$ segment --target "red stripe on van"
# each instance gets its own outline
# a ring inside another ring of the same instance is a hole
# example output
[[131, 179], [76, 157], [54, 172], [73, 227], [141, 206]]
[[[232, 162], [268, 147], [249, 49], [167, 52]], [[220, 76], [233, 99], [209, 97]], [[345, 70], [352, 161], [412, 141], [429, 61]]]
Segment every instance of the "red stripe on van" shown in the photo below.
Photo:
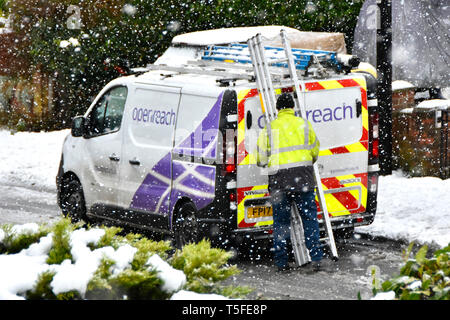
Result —
[[[357, 209], [358, 207], [358, 200], [348, 191], [342, 191], [333, 193], [331, 194], [348, 210]], [[330, 190], [335, 189], [342, 188], [343, 186], [340, 181], [336, 178], [333, 177], [331, 178], [322, 179], [322, 183]]]
[[307, 82], [309, 83], [305, 83], [305, 87], [307, 91], [319, 90], [323, 90], [324, 88], [320, 83], [316, 82]]
[[238, 103], [238, 123], [244, 119], [245, 115], [245, 103], [248, 98], [258, 95], [258, 90], [256, 89], [251, 89]]
[[237, 161], [238, 164], [241, 164], [244, 160], [248, 154], [247, 150], [245, 148], [245, 140], [244, 140], [239, 144], [238, 148]]
[[350, 87], [359, 86], [359, 83], [352, 79], [340, 79], [342, 80], [337, 80], [337, 82], [339, 82], [342, 86], [346, 87]]
[[344, 146], [340, 147], [339, 147], [328, 149], [334, 154], [338, 154], [349, 153], [349, 150]]
[[256, 223], [246, 223], [244, 219], [240, 221], [238, 227], [239, 228], [245, 228], [254, 227]]
[[[237, 191], [237, 197], [238, 207], [241, 203], [241, 202], [245, 200], [245, 192], [248, 191], [252, 190], [253, 187], [245, 187], [241, 188], [238, 188]], [[245, 218], [240, 221], [238, 221], [238, 228], [247, 228], [255, 226], [256, 223], [245, 223]]]
[[363, 142], [366, 141], [368, 141], [369, 137], [368, 136], [368, 131], [367, 129], [363, 127], [362, 129], [363, 129], [362, 135], [360, 141], [360, 142], [364, 144]]

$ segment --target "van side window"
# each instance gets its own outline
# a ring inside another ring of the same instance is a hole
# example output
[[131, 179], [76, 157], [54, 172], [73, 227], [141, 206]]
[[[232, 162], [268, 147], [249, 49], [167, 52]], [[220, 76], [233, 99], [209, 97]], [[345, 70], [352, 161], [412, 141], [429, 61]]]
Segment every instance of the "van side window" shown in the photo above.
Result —
[[104, 127], [104, 131], [105, 133], [117, 131], [120, 129], [122, 119], [127, 95], [127, 87], [116, 87], [109, 91], [109, 95], [107, 99], [107, 106], [105, 114]]
[[106, 98], [108, 94], [105, 94], [105, 95], [101, 97], [91, 112], [88, 117], [88, 132], [90, 136], [94, 136], [103, 133], [104, 115], [105, 115], [106, 107]]
[[122, 86], [118, 87], [115, 87], [110, 90], [101, 97], [87, 118], [88, 128], [88, 132], [90, 136], [100, 135], [115, 132], [119, 130], [121, 125], [127, 94], [127, 88]]

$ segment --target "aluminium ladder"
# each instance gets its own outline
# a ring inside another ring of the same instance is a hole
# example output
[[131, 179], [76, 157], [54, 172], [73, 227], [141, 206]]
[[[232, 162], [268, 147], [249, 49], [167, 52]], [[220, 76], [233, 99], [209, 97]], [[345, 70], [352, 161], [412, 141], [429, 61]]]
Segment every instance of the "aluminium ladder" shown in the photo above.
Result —
[[[227, 46], [221, 46], [213, 45], [206, 48], [200, 58], [205, 61], [228, 62], [242, 64], [252, 64], [249, 45], [233, 43]], [[343, 64], [339, 61], [337, 52], [318, 50], [302, 49], [294, 48], [292, 50], [292, 54], [295, 64], [297, 70], [305, 71], [314, 64], [323, 63], [339, 72], [343, 70]], [[267, 61], [277, 67], [287, 67], [287, 62], [282, 60], [277, 62], [278, 57], [285, 57], [284, 48], [279, 47], [265, 46], [264, 48]]]
[[[305, 96], [304, 94], [305, 90], [304, 83], [299, 81], [297, 73], [298, 65], [293, 56], [291, 46], [283, 29], [280, 34], [283, 44], [285, 57], [280, 59], [272, 59], [268, 62], [265, 55], [265, 48], [262, 43], [262, 36], [258, 34], [248, 40], [248, 46], [260, 96], [261, 104], [267, 126], [268, 137], [271, 145], [272, 141], [270, 124], [277, 116], [275, 92], [269, 67], [272, 65], [278, 65], [282, 64], [288, 68], [291, 81], [294, 88], [296, 104], [295, 108], [301, 117], [306, 119], [306, 113], [304, 100]], [[291, 232], [291, 239], [294, 251], [294, 255], [297, 263], [301, 265], [311, 261], [305, 245], [302, 225], [296, 206], [293, 205], [291, 211], [291, 228], [300, 232]], [[326, 241], [330, 248], [333, 259], [337, 259], [338, 255], [324, 194], [317, 163], [316, 161], [313, 166], [315, 178], [317, 184], [319, 204], [322, 211], [323, 219], [327, 237], [322, 239]]]

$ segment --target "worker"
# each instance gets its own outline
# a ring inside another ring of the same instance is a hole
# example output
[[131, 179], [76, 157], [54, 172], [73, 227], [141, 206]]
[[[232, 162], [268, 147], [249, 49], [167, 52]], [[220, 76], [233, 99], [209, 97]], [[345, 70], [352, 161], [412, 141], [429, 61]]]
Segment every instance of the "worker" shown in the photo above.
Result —
[[276, 106], [278, 113], [277, 118], [270, 123], [270, 135], [266, 126], [259, 135], [257, 143], [257, 166], [268, 167], [269, 181], [269, 191], [271, 195], [273, 212], [273, 231], [274, 261], [279, 271], [285, 271], [290, 269], [288, 264], [289, 256], [287, 245], [290, 238], [290, 226], [291, 204], [295, 203], [300, 213], [304, 229], [305, 241], [311, 257], [311, 268], [315, 271], [320, 270], [323, 253], [319, 242], [319, 226], [317, 218], [317, 209], [315, 201], [315, 183], [313, 164], [318, 158], [320, 144], [309, 121], [296, 116], [294, 110], [294, 101], [292, 95], [288, 93], [283, 93], [277, 98]]

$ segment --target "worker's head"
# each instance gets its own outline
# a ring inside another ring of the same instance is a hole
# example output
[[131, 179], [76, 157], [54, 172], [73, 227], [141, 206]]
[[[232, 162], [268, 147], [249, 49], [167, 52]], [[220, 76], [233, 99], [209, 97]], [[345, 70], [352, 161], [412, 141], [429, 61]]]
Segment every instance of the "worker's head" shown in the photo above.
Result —
[[287, 108], [294, 108], [295, 104], [292, 95], [288, 93], [282, 93], [278, 98], [276, 104], [276, 109], [279, 110]]

